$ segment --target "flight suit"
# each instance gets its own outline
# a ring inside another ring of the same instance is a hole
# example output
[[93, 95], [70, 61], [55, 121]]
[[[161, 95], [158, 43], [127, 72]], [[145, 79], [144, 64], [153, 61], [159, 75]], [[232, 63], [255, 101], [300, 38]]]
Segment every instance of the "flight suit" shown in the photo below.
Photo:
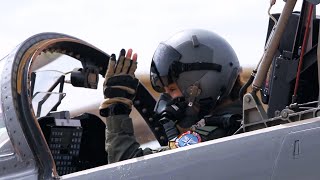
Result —
[[[112, 163], [120, 161], [153, 153], [170, 149], [167, 147], [162, 147], [157, 150], [153, 150], [149, 148], [141, 149], [139, 144], [136, 140], [134, 133], [132, 119], [127, 115], [115, 115], [107, 117], [106, 136], [106, 145], [105, 147], [108, 154], [108, 163]], [[202, 127], [198, 127], [194, 130], [201, 136], [202, 141], [205, 141], [219, 138], [231, 135], [240, 127], [240, 123], [234, 127], [229, 128], [225, 128], [217, 126], [211, 126], [216, 124], [215, 122], [208, 120], [207, 125]], [[242, 106], [240, 101], [236, 101], [231, 104], [220, 109], [216, 109], [213, 113], [210, 119], [219, 120], [223, 120], [231, 117], [236, 119], [232, 120], [240, 120], [242, 117]]]

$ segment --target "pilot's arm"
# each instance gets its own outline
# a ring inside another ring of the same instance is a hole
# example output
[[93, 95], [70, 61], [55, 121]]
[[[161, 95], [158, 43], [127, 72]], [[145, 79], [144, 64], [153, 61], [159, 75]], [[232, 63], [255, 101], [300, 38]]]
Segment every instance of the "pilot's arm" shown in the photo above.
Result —
[[135, 77], [134, 73], [137, 67], [137, 54], [132, 55], [132, 51], [130, 48], [127, 53], [122, 48], [117, 62], [114, 54], [111, 55], [109, 62], [108, 69], [106, 73], [103, 89], [105, 98], [100, 106], [100, 114], [106, 118], [106, 145], [105, 147], [108, 154], [108, 163], [117, 162], [123, 160], [141, 156], [152, 153], [150, 149], [142, 150], [139, 144], [134, 136], [132, 119], [129, 116], [132, 106], [132, 101], [135, 95], [139, 81]]
[[135, 137], [133, 133], [133, 128], [132, 119], [127, 115], [113, 115], [115, 116], [110, 116], [107, 118], [106, 141], [106, 145], [105, 147], [108, 154], [108, 163], [118, 162], [119, 161], [128, 159], [141, 156], [152, 153], [151, 149], [147, 148], [143, 150], [140, 148], [140, 144], [137, 142]]

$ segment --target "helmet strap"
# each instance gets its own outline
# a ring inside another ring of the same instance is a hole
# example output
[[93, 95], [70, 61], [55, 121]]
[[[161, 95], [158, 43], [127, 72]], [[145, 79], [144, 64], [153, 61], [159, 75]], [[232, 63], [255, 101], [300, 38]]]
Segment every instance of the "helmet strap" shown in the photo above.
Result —
[[170, 74], [174, 76], [176, 78], [178, 78], [181, 73], [189, 71], [206, 70], [213, 70], [221, 73], [222, 67], [220, 64], [203, 62], [187, 63], [183, 63], [178, 61], [174, 61], [170, 67], [169, 70]]
[[218, 95], [215, 103], [215, 107], [221, 103], [221, 102], [224, 98], [226, 90], [226, 86], [225, 88], [224, 86], [220, 88], [219, 95]]

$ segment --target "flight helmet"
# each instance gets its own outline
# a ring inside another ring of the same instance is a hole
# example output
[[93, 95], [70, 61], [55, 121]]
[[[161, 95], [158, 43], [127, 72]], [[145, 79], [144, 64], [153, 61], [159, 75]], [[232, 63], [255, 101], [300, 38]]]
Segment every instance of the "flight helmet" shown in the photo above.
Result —
[[190, 101], [189, 105], [195, 102], [201, 103], [202, 100], [214, 104], [228, 96], [236, 80], [240, 70], [240, 65], [235, 52], [228, 42], [216, 33], [205, 30], [197, 29], [191, 29], [178, 32], [166, 41], [159, 44], [153, 56], [150, 71], [150, 78], [153, 89], [158, 92], [164, 92], [164, 87], [171, 83], [176, 82], [184, 97]]

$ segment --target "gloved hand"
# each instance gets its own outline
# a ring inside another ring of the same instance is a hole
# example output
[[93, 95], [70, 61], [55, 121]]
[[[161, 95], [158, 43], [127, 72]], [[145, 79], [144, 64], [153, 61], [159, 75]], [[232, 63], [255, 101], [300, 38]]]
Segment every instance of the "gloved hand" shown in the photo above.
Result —
[[127, 55], [125, 49], [121, 49], [119, 57], [116, 62], [116, 58], [115, 54], [112, 54], [109, 60], [108, 68], [105, 75], [105, 80], [103, 86], [104, 99], [99, 107], [100, 111], [100, 115], [106, 117], [110, 115], [125, 114], [129, 114], [131, 110], [132, 105], [132, 101], [135, 96], [136, 91], [139, 83], [139, 80], [135, 77], [134, 73], [137, 67], [137, 54], [133, 55], [131, 60], [132, 53], [132, 49], [128, 49]]

